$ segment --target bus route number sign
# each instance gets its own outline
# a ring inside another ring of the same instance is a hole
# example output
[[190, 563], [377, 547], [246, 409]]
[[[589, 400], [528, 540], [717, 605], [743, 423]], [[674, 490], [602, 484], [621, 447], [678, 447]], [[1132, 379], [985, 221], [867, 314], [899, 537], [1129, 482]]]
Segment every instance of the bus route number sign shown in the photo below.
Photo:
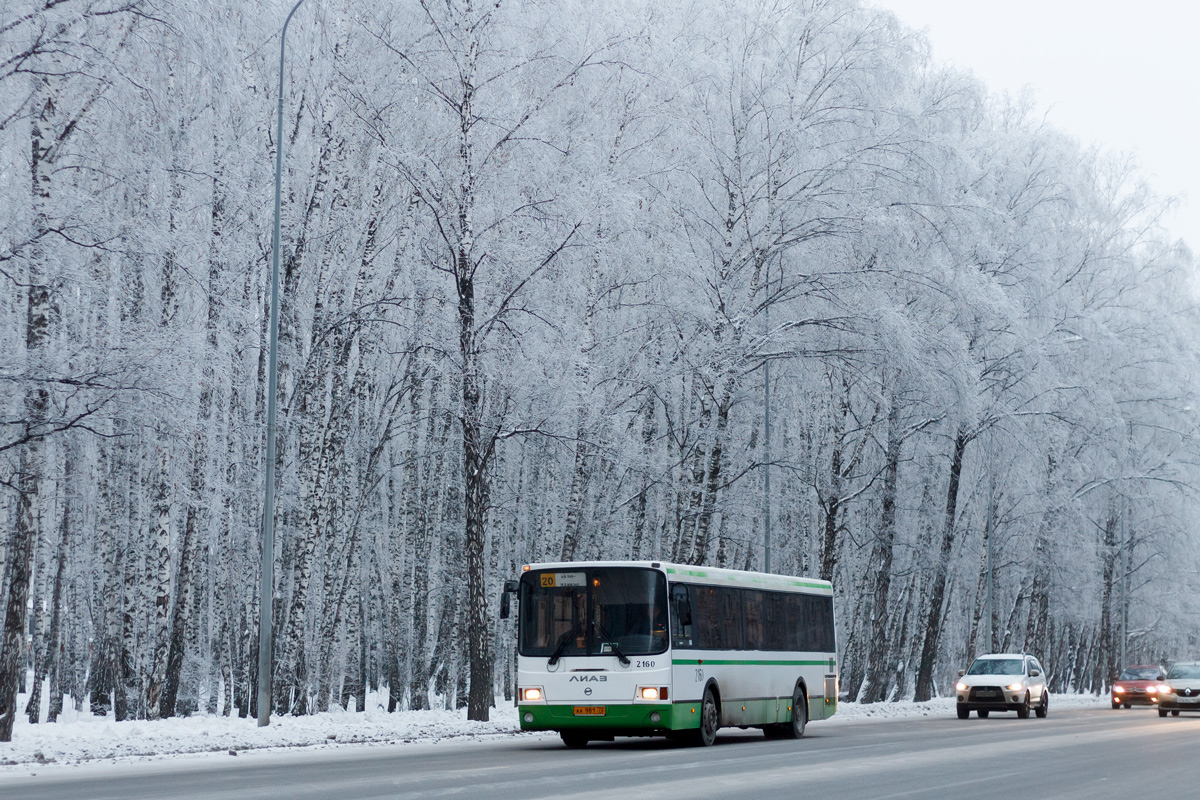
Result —
[[574, 587], [582, 587], [586, 585], [585, 576], [584, 572], [564, 572], [560, 573], [544, 573], [540, 575], [540, 587], [545, 588]]

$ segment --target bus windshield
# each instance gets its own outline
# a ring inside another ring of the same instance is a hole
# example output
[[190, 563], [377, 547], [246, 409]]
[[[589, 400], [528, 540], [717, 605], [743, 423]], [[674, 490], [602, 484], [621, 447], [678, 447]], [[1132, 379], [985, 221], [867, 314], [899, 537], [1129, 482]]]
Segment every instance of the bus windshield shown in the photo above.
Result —
[[647, 655], [662, 653], [667, 649], [667, 596], [665, 576], [657, 570], [635, 567], [581, 567], [575, 571], [567, 568], [526, 572], [520, 582], [519, 653], [524, 656]]

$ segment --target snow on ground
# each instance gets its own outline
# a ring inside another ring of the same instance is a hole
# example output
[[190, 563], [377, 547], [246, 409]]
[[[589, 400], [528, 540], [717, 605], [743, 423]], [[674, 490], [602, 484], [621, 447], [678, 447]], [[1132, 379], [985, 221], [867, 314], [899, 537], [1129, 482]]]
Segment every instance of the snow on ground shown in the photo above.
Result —
[[[24, 715], [18, 715], [11, 743], [0, 744], [0, 773], [38, 764], [72, 764], [100, 761], [142, 761], [151, 758], [183, 754], [222, 753], [280, 748], [316, 747], [327, 748], [359, 743], [391, 744], [426, 743], [450, 739], [477, 739], [521, 736], [514, 706], [499, 697], [489, 722], [469, 722], [464, 710], [407, 711], [388, 713], [374, 703], [366, 704], [373, 709], [359, 714], [337, 710], [303, 717], [273, 716], [270, 726], [259, 728], [255, 719], [206, 715], [151, 721], [116, 721], [111, 717], [99, 717], [67, 709], [58, 722], [32, 725]], [[858, 720], [912, 717], [948, 717], [954, 715], [954, 698], [945, 697], [922, 703], [904, 702], [874, 704], [842, 703], [835, 717], [818, 725], [846, 723]], [[1082, 695], [1053, 695], [1051, 709], [1107, 707], [1108, 696]]]

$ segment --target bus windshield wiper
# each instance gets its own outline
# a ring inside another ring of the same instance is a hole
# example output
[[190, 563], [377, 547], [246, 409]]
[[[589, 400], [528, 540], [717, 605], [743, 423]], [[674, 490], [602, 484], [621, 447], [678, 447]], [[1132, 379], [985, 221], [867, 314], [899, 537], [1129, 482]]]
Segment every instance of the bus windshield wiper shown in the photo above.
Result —
[[551, 655], [546, 666], [553, 666], [557, 664], [564, 652], [570, 642], [574, 640], [581, 627], [580, 622], [577, 620], [572, 629], [565, 634]]
[[607, 631], [601, 623], [596, 620], [593, 624], [602, 637], [602, 641], [610, 646], [613, 652], [617, 655], [620, 662], [623, 666], [629, 666], [630, 660], [625, 656], [612, 636]]

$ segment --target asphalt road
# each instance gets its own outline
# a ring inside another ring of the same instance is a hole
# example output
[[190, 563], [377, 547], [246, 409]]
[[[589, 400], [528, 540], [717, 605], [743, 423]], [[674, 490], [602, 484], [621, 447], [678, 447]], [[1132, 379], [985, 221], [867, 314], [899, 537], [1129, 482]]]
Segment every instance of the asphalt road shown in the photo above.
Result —
[[1159, 719], [1154, 710], [1053, 709], [1048, 719], [1017, 720], [1014, 714], [994, 714], [987, 720], [939, 717], [812, 723], [801, 741], [770, 741], [756, 731], [723, 731], [713, 748], [680, 747], [657, 739], [623, 739], [568, 751], [554, 737], [538, 736], [400, 746], [352, 747], [318, 751], [245, 753], [236, 758], [175, 759], [136, 765], [55, 766], [0, 776], [0, 798], [52, 798], [56, 800], [274, 798], [355, 800], [370, 798], [485, 798], [489, 800], [531, 800], [535, 798], [789, 798], [803, 797], [856, 799], [967, 797], [976, 800], [1022, 797], [1102, 799], [1132, 797], [1181, 798], [1197, 796], [1194, 761], [1200, 716]]

